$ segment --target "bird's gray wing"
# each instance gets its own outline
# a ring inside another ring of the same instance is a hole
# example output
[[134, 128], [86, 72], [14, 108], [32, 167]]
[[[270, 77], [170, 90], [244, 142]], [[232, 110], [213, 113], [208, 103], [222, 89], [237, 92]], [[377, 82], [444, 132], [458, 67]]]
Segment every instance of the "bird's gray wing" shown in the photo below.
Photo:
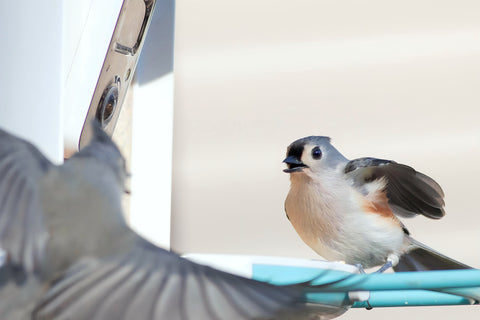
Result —
[[[103, 319], [136, 319], [149, 320], [156, 319], [181, 320], [196, 319], [204, 320], [227, 319], [285, 319], [291, 312], [296, 316], [296, 309], [304, 300], [303, 293], [295, 286], [277, 286], [237, 276], [186, 260], [173, 253], [159, 248], [141, 239], [141, 243], [127, 253], [104, 259], [92, 259], [79, 262], [53, 283], [33, 312], [33, 319], [74, 319], [78, 320]], [[330, 308], [329, 312], [344, 313], [346, 308]]]
[[13, 265], [20, 265], [27, 271], [36, 271], [40, 265], [47, 237], [47, 232], [43, 222], [44, 217], [41, 208], [37, 181], [54, 165], [43, 156], [36, 147], [25, 141], [15, 137], [0, 128], [0, 248], [6, 251], [8, 262]]
[[375, 180], [382, 178], [386, 180], [386, 193], [390, 207], [396, 216], [407, 217], [411, 217], [418, 214], [421, 214], [429, 218], [438, 219], [444, 216], [444, 194], [439, 184], [429, 177], [417, 171], [410, 167], [393, 161], [373, 158], [360, 158], [348, 162], [344, 170], [345, 174], [353, 178], [354, 185], [361, 190], [365, 190], [365, 185]]

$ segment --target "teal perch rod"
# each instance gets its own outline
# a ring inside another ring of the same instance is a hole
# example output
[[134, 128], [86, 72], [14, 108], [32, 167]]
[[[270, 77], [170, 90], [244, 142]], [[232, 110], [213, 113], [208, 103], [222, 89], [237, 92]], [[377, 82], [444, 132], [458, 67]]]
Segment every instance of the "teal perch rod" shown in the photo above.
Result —
[[[393, 273], [353, 274], [341, 271], [316, 269], [315, 268], [257, 265], [254, 269], [254, 278], [278, 284], [287, 284], [314, 279], [311, 285], [316, 286], [315, 290], [322, 290], [322, 293], [312, 293], [307, 296], [311, 302], [339, 305], [353, 303], [353, 307], [368, 307], [367, 301], [351, 301], [348, 292], [371, 292], [368, 301], [371, 307], [418, 306], [455, 305], [477, 304], [480, 299], [480, 270], [471, 269], [465, 270], [455, 270]], [[336, 283], [325, 285], [324, 284], [337, 279]]]
[[393, 290], [389, 291], [371, 291], [369, 301], [358, 301], [353, 304], [351, 308], [363, 308], [394, 307], [421, 306], [435, 306], [458, 305], [467, 305], [476, 304], [477, 302], [460, 296], [439, 292], [424, 290]]
[[[357, 274], [350, 276], [343, 280], [328, 286], [328, 290], [332, 292], [339, 291], [357, 291], [402, 290], [424, 289], [429, 290], [439, 290], [447, 288], [468, 288], [477, 287], [480, 294], [480, 270], [471, 269], [465, 270], [454, 270], [434, 271], [412, 272], [390, 273]], [[314, 280], [313, 284], [321, 285], [323, 282]]]

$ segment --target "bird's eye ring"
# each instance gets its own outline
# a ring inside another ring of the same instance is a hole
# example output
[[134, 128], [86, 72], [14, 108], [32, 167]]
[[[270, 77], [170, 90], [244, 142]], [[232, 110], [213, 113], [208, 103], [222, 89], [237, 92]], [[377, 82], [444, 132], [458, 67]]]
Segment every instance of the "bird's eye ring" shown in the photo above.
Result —
[[313, 148], [311, 153], [312, 153], [313, 160], [314, 159], [319, 160], [322, 156], [322, 152], [318, 146], [317, 146]]

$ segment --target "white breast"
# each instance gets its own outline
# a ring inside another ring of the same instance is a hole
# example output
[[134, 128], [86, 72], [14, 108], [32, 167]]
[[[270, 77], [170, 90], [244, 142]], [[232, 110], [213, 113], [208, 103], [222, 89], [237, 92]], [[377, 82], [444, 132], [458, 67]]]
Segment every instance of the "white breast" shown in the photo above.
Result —
[[389, 254], [400, 254], [404, 235], [397, 219], [383, 216], [373, 213], [367, 213], [362, 206], [363, 195], [358, 192], [345, 180], [332, 175], [313, 180], [305, 173], [291, 174], [291, 187], [285, 203], [286, 212], [293, 226], [304, 242], [320, 255], [329, 260], [345, 261], [350, 264], [361, 264], [366, 268], [383, 264]]

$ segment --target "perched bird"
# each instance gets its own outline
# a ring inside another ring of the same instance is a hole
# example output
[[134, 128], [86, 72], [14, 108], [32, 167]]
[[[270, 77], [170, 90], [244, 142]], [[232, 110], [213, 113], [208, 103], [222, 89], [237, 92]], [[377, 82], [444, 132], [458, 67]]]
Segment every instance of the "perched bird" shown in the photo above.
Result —
[[[112, 141], [98, 126], [94, 126], [94, 138], [90, 144], [60, 166], [53, 165], [31, 144], [0, 130], [0, 247], [7, 257], [0, 269], [0, 319], [149, 319], [282, 319], [286, 318], [311, 319], [327, 309], [315, 309], [305, 304], [305, 293], [308, 285], [277, 286], [240, 277], [191, 262], [153, 245], [130, 229], [124, 219], [121, 204], [126, 174], [124, 159]], [[333, 308], [326, 313], [337, 314], [345, 312], [344, 308]]]
[[465, 269], [471, 267], [449, 258], [413, 239], [398, 217], [406, 218], [422, 215], [432, 219], [438, 219], [444, 216], [444, 194], [440, 186], [432, 179], [408, 166], [393, 161], [373, 158], [363, 158], [349, 160], [330, 144], [330, 138], [321, 136], [310, 136], [295, 141], [288, 146], [286, 158], [283, 162], [288, 165], [284, 172], [290, 174], [291, 186], [285, 202], [285, 208], [288, 218], [303, 241], [321, 256], [329, 260], [336, 260], [369, 268], [382, 265], [380, 272], [393, 266], [395, 271], [409, 271], [455, 269]]

